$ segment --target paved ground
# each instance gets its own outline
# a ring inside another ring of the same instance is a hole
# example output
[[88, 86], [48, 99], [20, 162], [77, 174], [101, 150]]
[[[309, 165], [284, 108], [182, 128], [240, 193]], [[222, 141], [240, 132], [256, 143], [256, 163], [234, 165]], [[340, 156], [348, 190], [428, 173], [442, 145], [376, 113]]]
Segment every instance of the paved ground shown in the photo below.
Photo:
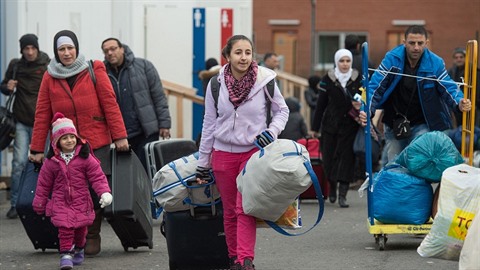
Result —
[[[271, 229], [259, 229], [257, 235], [256, 255], [255, 264], [257, 269], [366, 269], [370, 270], [399, 269], [426, 269], [445, 270], [458, 269], [458, 262], [427, 258], [422, 258], [417, 254], [416, 249], [422, 241], [422, 237], [402, 234], [390, 236], [384, 252], [376, 249], [373, 236], [369, 234], [367, 226], [366, 200], [359, 197], [356, 191], [351, 190], [348, 196], [348, 200], [351, 205], [349, 209], [340, 209], [337, 204], [326, 203], [324, 216], [320, 224], [313, 230], [303, 236], [293, 237], [282, 236]], [[154, 234], [154, 249], [143, 247], [125, 252], [108, 223], [104, 221], [102, 228], [102, 252], [98, 256], [86, 259], [85, 263], [74, 269], [100, 269], [104, 270], [125, 269], [168, 269], [168, 254], [166, 250], [166, 241], [159, 231], [159, 221], [155, 221]], [[58, 269], [59, 257], [55, 250], [48, 250], [44, 252], [34, 249], [25, 232], [19, 219], [11, 220], [5, 218], [9, 205], [5, 203], [0, 205], [0, 269], [30, 269], [34, 270], [53, 269]], [[305, 227], [313, 223], [318, 206], [313, 202], [305, 202], [301, 204], [303, 221]]]

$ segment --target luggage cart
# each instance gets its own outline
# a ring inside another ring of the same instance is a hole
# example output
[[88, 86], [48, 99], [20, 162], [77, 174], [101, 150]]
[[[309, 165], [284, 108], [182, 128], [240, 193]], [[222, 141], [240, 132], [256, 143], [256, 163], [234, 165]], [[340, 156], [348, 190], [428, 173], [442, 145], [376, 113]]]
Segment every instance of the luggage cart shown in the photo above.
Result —
[[364, 128], [365, 132], [365, 145], [366, 149], [365, 153], [366, 155], [365, 159], [366, 167], [366, 178], [369, 182], [367, 190], [368, 226], [369, 233], [374, 236], [376, 245], [380, 251], [384, 251], [388, 239], [388, 235], [395, 234], [401, 234], [422, 235], [426, 234], [430, 231], [433, 221], [431, 218], [426, 224], [415, 225], [411, 224], [384, 224], [374, 219], [373, 202], [373, 184], [373, 180], [371, 150], [371, 139], [370, 128], [371, 124], [370, 115], [370, 99], [368, 91], [368, 45], [366, 41], [362, 45], [362, 53], [363, 85], [366, 96], [364, 110], [367, 115], [367, 126]]
[[464, 97], [471, 100], [472, 106], [470, 112], [463, 113], [462, 124], [462, 136], [461, 153], [468, 165], [472, 166], [474, 158], [474, 136], [476, 105], [477, 76], [478, 56], [478, 42], [475, 40], [468, 40], [466, 48], [464, 84], [463, 87]]

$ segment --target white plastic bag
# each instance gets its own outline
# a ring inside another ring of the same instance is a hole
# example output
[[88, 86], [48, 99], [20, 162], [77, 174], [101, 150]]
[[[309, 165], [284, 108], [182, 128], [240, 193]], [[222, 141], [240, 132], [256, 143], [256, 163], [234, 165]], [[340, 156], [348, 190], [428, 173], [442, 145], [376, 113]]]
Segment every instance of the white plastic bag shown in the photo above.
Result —
[[309, 154], [304, 146], [292, 140], [281, 139], [277, 139], [264, 148], [258, 151], [252, 155], [246, 164], [244, 170], [237, 176], [237, 187], [242, 196], [242, 205], [245, 213], [265, 220], [274, 221], [278, 220], [293, 201], [302, 193], [309, 188], [312, 183], [312, 179], [306, 167], [305, 162], [310, 163]]
[[469, 227], [467, 236], [466, 236], [465, 240], [460, 256], [459, 266], [459, 270], [469, 270], [480, 269], [480, 208], [472, 222]]
[[461, 164], [449, 168], [444, 171], [442, 175], [438, 205], [438, 211], [435, 217], [431, 230], [416, 251], [423, 257], [433, 257], [451, 260], [459, 260], [460, 253], [469, 228], [468, 228], [480, 208], [480, 169], [465, 164]]

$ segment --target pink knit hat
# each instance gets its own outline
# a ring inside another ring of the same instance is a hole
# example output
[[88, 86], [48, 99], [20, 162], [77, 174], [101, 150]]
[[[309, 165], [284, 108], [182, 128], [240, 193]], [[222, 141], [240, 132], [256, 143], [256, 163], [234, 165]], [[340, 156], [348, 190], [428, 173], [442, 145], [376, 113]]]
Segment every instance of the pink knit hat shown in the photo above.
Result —
[[53, 119], [51, 136], [52, 140], [52, 146], [55, 150], [57, 148], [57, 144], [59, 139], [64, 135], [69, 134], [74, 134], [77, 138], [79, 137], [77, 133], [76, 129], [71, 119], [65, 117], [62, 113], [59, 112], [55, 113], [55, 114]]

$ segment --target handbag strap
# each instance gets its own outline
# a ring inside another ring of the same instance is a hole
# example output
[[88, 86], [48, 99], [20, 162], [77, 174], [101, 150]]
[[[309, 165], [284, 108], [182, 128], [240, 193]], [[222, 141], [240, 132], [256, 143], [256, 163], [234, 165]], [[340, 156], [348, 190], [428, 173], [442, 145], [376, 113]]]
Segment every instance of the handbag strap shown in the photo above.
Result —
[[407, 116], [409, 109], [411, 103], [415, 94], [416, 90], [416, 88], [413, 92], [412, 90], [412, 94], [410, 98], [409, 102], [407, 106], [407, 111], [406, 109], [405, 115], [399, 112], [394, 103], [393, 101], [392, 104], [392, 105], [396, 113], [396, 114], [400, 115], [406, 119], [407, 120], [408, 120]]
[[[8, 97], [6, 102], [6, 106], [7, 110], [9, 113], [13, 113], [13, 105], [15, 100], [16, 94], [16, 86], [13, 91]], [[12, 80], [16, 80], [16, 76], [18, 68], [18, 61], [14, 64], [13, 69]]]
[[317, 177], [315, 173], [309, 160], [307, 160], [303, 163], [306, 168], [312, 180], [312, 183], [314, 187], [317, 197], [319, 207], [316, 222], [308, 229], [302, 232], [298, 233], [289, 233], [274, 222], [272, 221], [265, 221], [266, 223], [276, 231], [284, 235], [289, 236], [297, 236], [302, 235], [308, 232], [314, 228], [320, 222], [324, 212], [324, 202], [321, 188]]

